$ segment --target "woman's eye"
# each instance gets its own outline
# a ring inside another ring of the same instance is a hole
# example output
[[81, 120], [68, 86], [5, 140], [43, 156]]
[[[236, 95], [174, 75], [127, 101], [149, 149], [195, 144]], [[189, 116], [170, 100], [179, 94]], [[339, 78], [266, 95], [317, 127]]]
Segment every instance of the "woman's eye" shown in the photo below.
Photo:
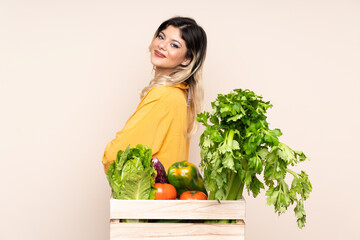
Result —
[[162, 35], [160, 33], [158, 36], [159, 39], [163, 40], [164, 39]]
[[173, 43], [172, 42], [171, 46], [177, 48], [179, 48], [179, 46]]

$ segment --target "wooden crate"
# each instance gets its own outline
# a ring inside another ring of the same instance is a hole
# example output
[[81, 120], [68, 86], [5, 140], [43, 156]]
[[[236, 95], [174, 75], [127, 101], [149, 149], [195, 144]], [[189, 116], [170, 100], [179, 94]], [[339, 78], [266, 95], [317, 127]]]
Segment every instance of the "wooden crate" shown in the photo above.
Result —
[[[222, 201], [219, 203], [213, 200], [122, 200], [110, 199], [110, 240], [117, 240], [133, 239], [140, 240], [198, 240], [244, 240], [245, 236], [245, 200], [229, 201]], [[140, 223], [128, 223], [120, 222], [119, 219], [170, 219], [193, 220], [188, 223], [156, 223], [152, 222]], [[206, 223], [196, 220], [215, 220], [225, 219], [236, 220], [236, 223]]]

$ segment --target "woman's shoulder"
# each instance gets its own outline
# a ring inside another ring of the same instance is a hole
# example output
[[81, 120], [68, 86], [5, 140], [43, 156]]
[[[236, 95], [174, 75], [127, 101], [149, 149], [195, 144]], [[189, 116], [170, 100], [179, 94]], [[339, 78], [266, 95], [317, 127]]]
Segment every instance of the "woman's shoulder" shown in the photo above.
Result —
[[186, 88], [182, 86], [178, 86], [179, 84], [178, 85], [168, 86], [157, 86], [153, 88], [149, 91], [148, 97], [151, 99], [155, 100], [155, 99], [163, 101], [173, 101], [186, 102], [187, 97], [187, 93]]

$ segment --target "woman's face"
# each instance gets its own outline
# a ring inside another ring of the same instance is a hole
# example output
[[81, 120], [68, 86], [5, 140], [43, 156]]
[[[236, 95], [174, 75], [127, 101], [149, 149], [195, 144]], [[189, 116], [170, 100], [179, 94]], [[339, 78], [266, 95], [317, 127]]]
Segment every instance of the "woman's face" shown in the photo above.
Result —
[[150, 48], [151, 56], [151, 62], [156, 68], [155, 73], [156, 75], [160, 73], [168, 75], [179, 65], [187, 65], [190, 63], [190, 59], [186, 58], [185, 57], [187, 50], [186, 43], [181, 37], [181, 33], [179, 29], [170, 25], [165, 29], [160, 32], [157, 37], [153, 40]]

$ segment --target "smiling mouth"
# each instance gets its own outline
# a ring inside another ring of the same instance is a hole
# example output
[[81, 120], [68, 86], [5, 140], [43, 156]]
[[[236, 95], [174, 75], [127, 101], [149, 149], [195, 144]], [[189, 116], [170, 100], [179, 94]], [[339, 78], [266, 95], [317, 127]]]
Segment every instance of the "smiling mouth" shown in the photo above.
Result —
[[154, 52], [156, 56], [162, 58], [166, 58], [166, 56], [158, 51], [156, 49]]

